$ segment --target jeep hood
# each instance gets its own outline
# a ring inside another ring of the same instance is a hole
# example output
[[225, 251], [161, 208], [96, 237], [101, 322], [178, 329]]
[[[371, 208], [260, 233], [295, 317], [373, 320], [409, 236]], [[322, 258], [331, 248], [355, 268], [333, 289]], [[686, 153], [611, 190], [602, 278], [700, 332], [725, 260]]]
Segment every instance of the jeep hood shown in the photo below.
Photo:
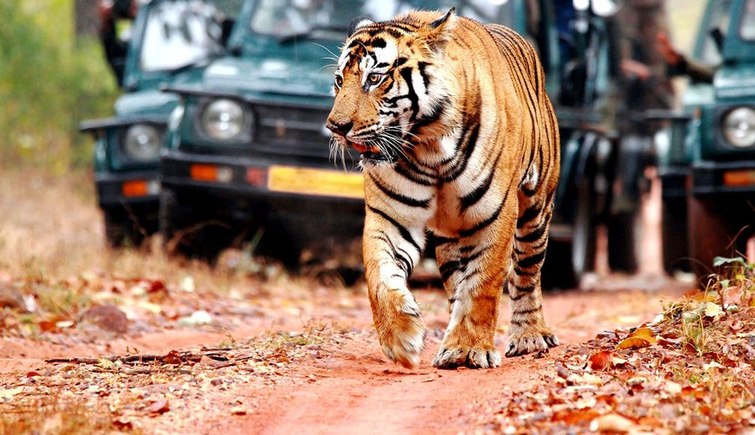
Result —
[[117, 116], [150, 115], [165, 115], [167, 117], [176, 106], [179, 99], [177, 95], [163, 92], [159, 90], [146, 90], [125, 94], [118, 98], [115, 104], [115, 111]]
[[326, 100], [330, 104], [333, 75], [332, 68], [325, 68], [325, 61], [315, 61], [304, 59], [300, 59], [296, 61], [271, 57], [263, 59], [235, 58], [225, 58], [217, 60], [205, 70], [204, 84], [208, 89], [219, 90], [228, 90], [253, 99], [276, 99], [276, 97], [302, 97], [306, 99]]
[[179, 72], [158, 71], [143, 75], [141, 82], [141, 86], [138, 90], [126, 93], [117, 99], [115, 106], [115, 111], [118, 116], [143, 115], [163, 115], [167, 117], [176, 106], [180, 98], [176, 94], [163, 92], [161, 88], [171, 86], [191, 86], [201, 82], [208, 63], [195, 66]]
[[724, 65], [717, 72], [714, 81], [714, 86], [717, 99], [721, 101], [727, 101], [732, 100], [736, 101], [745, 100], [751, 102], [755, 99], [755, 63], [748, 62], [734, 65]]

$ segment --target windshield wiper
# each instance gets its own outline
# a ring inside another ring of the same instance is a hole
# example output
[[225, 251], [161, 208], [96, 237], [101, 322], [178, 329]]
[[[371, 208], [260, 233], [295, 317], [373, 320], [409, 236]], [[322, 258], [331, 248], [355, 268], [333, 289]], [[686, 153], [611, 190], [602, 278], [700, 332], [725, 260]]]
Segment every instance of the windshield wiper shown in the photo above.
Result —
[[297, 32], [285, 35], [278, 38], [278, 43], [283, 45], [302, 39], [313, 39], [315, 33], [322, 32], [343, 33], [344, 38], [348, 31], [348, 27], [338, 26], [315, 26], [303, 32]]

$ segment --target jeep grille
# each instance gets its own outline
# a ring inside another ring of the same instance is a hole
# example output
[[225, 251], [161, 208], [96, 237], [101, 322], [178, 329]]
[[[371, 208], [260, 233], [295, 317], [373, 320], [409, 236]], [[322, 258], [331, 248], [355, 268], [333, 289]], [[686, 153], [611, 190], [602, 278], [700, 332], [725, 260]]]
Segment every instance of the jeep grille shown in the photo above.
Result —
[[283, 107], [260, 107], [257, 111], [257, 118], [258, 126], [255, 134], [254, 143], [255, 150], [266, 153], [289, 155], [299, 155], [309, 157], [328, 159], [329, 155], [329, 139], [324, 133], [324, 125], [328, 114], [327, 110]]

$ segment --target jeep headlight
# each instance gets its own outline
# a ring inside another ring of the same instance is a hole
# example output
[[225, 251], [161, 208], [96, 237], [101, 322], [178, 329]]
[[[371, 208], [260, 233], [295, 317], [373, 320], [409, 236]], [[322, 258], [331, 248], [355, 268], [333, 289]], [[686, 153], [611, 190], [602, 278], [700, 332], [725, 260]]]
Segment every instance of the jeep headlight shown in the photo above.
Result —
[[124, 144], [125, 153], [129, 159], [140, 162], [153, 161], [158, 160], [162, 144], [162, 134], [156, 127], [146, 124], [136, 124], [128, 128], [125, 135]]
[[734, 146], [743, 148], [755, 145], [755, 110], [750, 107], [740, 107], [730, 111], [724, 116], [722, 126], [724, 136], [727, 141]]
[[230, 141], [238, 139], [244, 134], [247, 127], [248, 114], [239, 102], [229, 99], [217, 99], [206, 105], [201, 115], [201, 121], [204, 132], [212, 139], [223, 141]]

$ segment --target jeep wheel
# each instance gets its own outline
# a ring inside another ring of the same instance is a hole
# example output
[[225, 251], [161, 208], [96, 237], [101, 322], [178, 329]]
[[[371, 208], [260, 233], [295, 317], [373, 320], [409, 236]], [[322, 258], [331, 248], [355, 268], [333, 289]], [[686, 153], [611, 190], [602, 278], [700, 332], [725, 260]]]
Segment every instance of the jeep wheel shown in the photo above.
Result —
[[107, 243], [114, 248], [118, 248], [128, 246], [139, 246], [145, 240], [145, 233], [138, 223], [132, 220], [125, 211], [117, 210], [103, 209], [105, 236]]
[[575, 215], [571, 240], [566, 241], [560, 240], [550, 240], [547, 252], [542, 277], [543, 286], [550, 288], [559, 288], [566, 289], [578, 287], [582, 277], [585, 273], [594, 270], [596, 251], [596, 240], [594, 208], [594, 193], [589, 180], [583, 179], [578, 187]]
[[705, 201], [690, 195], [688, 202], [689, 252], [692, 264], [692, 269], [698, 277], [702, 278], [714, 272], [713, 261], [716, 256], [732, 257], [736, 254], [737, 244], [732, 241], [737, 235], [739, 229], [736, 223], [739, 210], [731, 210], [734, 208], [712, 201]]
[[632, 274], [637, 272], [638, 268], [639, 227], [640, 223], [640, 213], [638, 209], [634, 211], [621, 212], [614, 215], [609, 218], [607, 227], [608, 239], [608, 261], [610, 269], [614, 271]]
[[688, 243], [687, 206], [686, 198], [663, 198], [662, 202], [661, 219], [662, 253], [664, 271], [672, 277], [677, 270], [690, 273], [691, 267], [689, 262]]
[[281, 262], [289, 271], [298, 271], [302, 249], [300, 238], [286, 230], [286, 228], [295, 228], [280, 222], [272, 222], [265, 226], [263, 234], [259, 244], [255, 250], [256, 255], [266, 256]]
[[197, 258], [213, 264], [222, 250], [230, 245], [232, 237], [228, 226], [220, 222], [211, 220], [207, 215], [209, 205], [200, 200], [187, 201], [174, 191], [165, 187], [160, 195], [159, 223], [160, 231], [163, 236], [166, 250], [171, 254], [177, 254], [192, 258]]

